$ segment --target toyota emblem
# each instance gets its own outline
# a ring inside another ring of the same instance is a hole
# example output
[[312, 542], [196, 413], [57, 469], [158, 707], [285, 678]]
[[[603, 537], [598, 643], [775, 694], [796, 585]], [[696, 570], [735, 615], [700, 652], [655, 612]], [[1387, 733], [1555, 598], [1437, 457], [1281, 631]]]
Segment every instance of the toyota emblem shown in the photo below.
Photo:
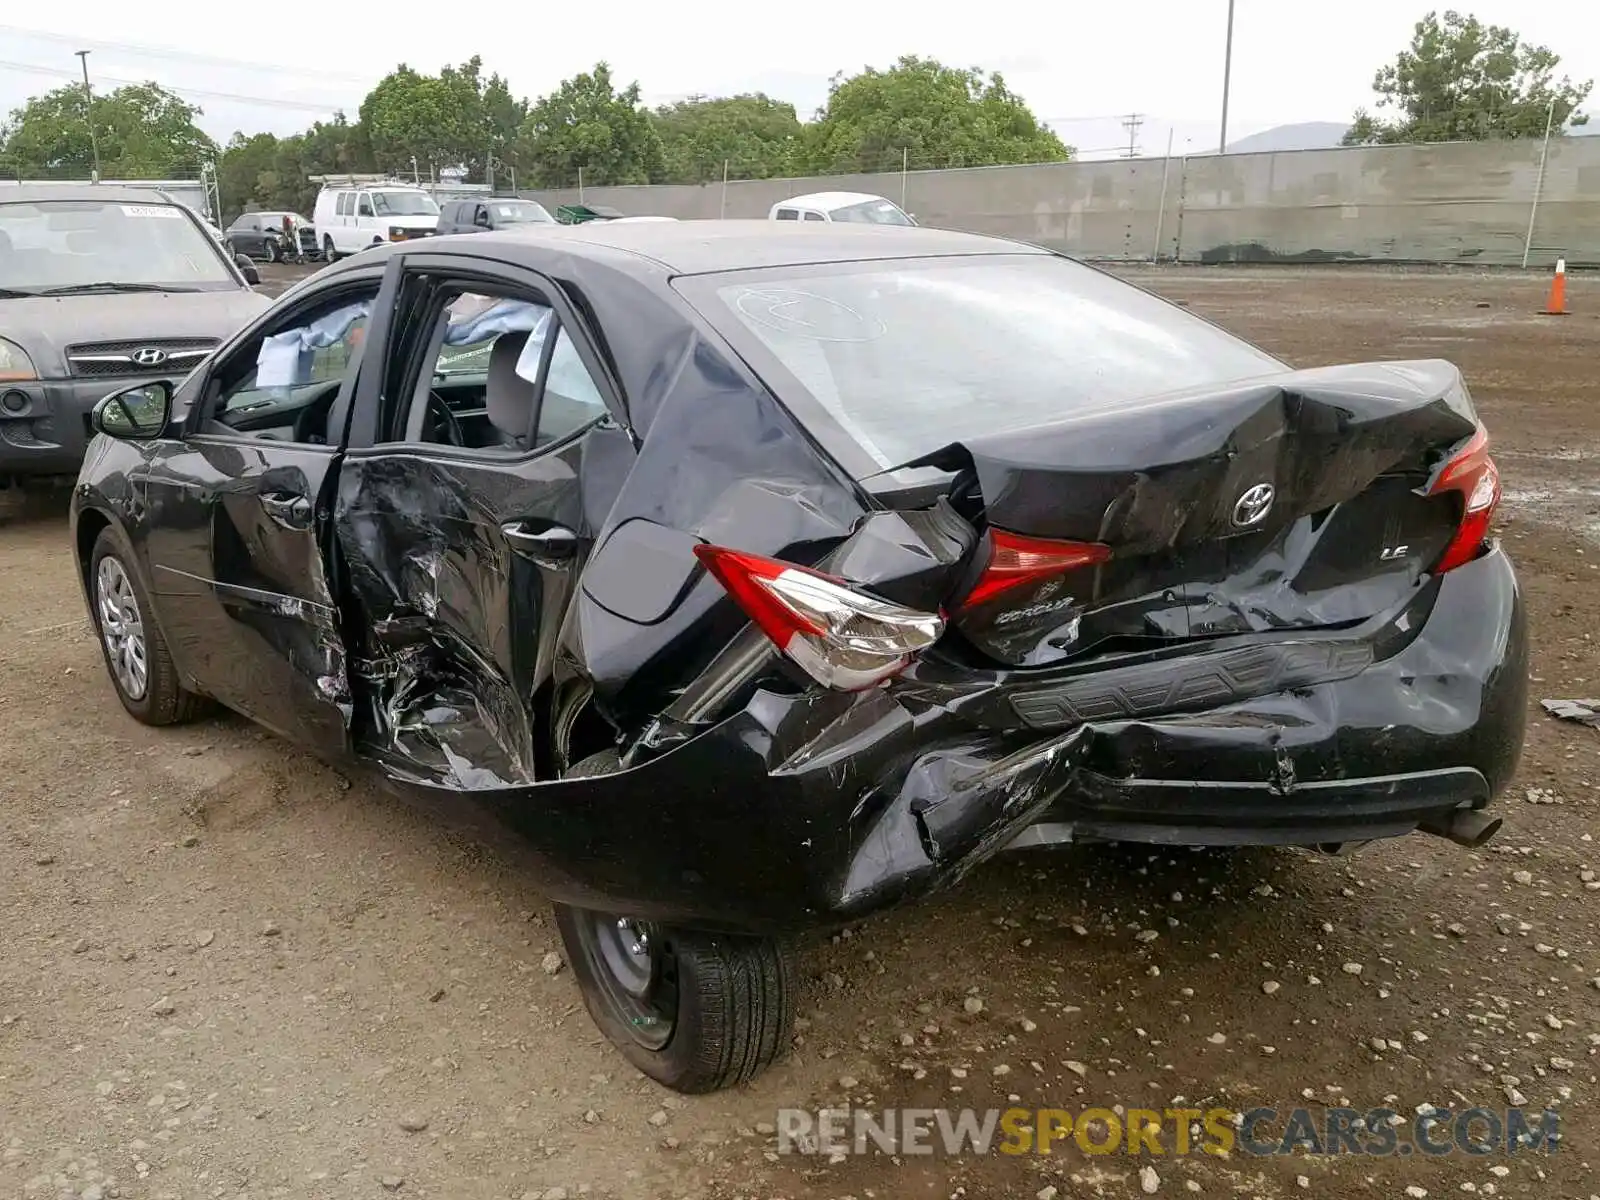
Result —
[[1236, 527], [1249, 527], [1259, 524], [1270, 513], [1275, 497], [1275, 489], [1271, 484], [1261, 483], [1246, 490], [1237, 500], [1232, 510], [1232, 522]]
[[145, 347], [134, 352], [131, 357], [134, 362], [143, 366], [156, 366], [166, 361], [168, 356], [166, 351], [155, 347]]

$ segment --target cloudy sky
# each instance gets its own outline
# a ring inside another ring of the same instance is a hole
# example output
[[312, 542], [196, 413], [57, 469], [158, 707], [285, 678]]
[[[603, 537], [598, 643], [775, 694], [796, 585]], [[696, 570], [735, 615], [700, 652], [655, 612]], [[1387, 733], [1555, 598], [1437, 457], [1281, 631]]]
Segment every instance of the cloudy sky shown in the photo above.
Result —
[[[789, 7], [780, 23], [773, 10], [727, 0], [699, 0], [665, 7], [647, 0], [612, 0], [602, 6], [491, 6], [457, 22], [435, 6], [232, 5], [168, 0], [158, 6], [110, 0], [79, 0], [75, 4], [10, 6], [7, 15], [26, 26], [0, 25], [0, 113], [77, 76], [75, 49], [87, 49], [96, 87], [154, 79], [203, 107], [202, 127], [221, 141], [237, 130], [290, 133], [341, 106], [353, 114], [368, 88], [400, 61], [427, 72], [478, 54], [520, 94], [535, 96], [604, 58], [622, 80], [639, 79], [648, 102], [759, 90], [792, 102], [805, 117], [825, 100], [830, 76], [915, 53], [1000, 71], [1040, 116], [1089, 157], [1111, 156], [1129, 141], [1121, 116], [1142, 114], [1136, 140], [1142, 153], [1182, 152], [1215, 150], [1220, 115], [1227, 0], [1143, 0], [1135, 4], [1066, 4], [1020, 0], [1007, 19], [980, 23], [974, 13], [1004, 11], [965, 4]], [[1403, 46], [1427, 5], [1365, 0], [1315, 6], [1304, 0], [1236, 0], [1230, 140], [1283, 123], [1344, 120], [1370, 97], [1371, 75]], [[1523, 0], [1456, 0], [1459, 7], [1493, 23], [1506, 24], [1563, 55], [1563, 69], [1579, 79], [1600, 77], [1600, 6], [1569, 0], [1530, 4]], [[303, 41], [288, 44], [280, 10]]]

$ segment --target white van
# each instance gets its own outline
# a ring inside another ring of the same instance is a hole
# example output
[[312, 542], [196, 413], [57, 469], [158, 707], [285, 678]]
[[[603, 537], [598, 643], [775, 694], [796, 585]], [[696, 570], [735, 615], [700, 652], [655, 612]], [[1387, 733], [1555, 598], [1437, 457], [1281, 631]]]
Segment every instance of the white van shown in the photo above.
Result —
[[850, 192], [821, 192], [796, 197], [774, 204], [769, 213], [769, 220], [837, 222], [903, 226], [915, 226], [915, 219], [883, 196]]
[[440, 211], [437, 203], [422, 189], [401, 184], [375, 183], [371, 184], [325, 186], [318, 194], [313, 213], [313, 220], [318, 246], [325, 260], [330, 262], [382, 242], [407, 240], [433, 235]]

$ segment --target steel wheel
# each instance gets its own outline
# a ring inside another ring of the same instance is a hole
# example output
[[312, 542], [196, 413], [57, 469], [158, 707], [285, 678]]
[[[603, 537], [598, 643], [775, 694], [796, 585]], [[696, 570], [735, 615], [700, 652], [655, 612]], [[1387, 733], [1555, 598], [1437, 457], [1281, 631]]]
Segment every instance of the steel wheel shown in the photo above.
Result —
[[600, 988], [634, 1041], [646, 1050], [658, 1051], [671, 1040], [676, 1024], [678, 1004], [677, 964], [669, 939], [647, 925], [599, 912], [584, 912], [580, 931]]
[[329, 237], [324, 240], [323, 255], [324, 261], [331, 264], [336, 261], [337, 256], [332, 239]]
[[127, 698], [137, 702], [145, 697], [149, 684], [149, 667], [144, 622], [133, 587], [125, 568], [116, 556], [108, 555], [101, 559], [96, 575], [96, 594], [101, 632], [110, 666], [119, 687]]

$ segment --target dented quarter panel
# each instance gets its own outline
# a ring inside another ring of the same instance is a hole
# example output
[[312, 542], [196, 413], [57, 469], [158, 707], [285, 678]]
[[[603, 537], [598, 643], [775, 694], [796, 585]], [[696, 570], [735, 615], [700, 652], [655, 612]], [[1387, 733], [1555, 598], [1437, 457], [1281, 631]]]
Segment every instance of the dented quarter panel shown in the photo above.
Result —
[[[810, 564], [847, 537], [868, 510], [862, 493], [807, 438], [784, 409], [750, 375], [686, 324], [693, 342], [642, 441], [637, 460], [605, 520], [563, 641], [563, 654], [592, 685], [596, 705], [622, 728], [634, 727], [663, 708], [676, 690], [702, 670], [747, 621], [693, 557], [693, 544], [704, 542]], [[635, 590], [668, 590], [670, 599], [648, 623], [622, 617], [638, 603]], [[635, 580], [634, 570], [655, 573], [650, 581]], [[614, 546], [610, 540], [617, 529], [626, 533]], [[638, 553], [640, 545], [653, 545], [655, 553]]]

